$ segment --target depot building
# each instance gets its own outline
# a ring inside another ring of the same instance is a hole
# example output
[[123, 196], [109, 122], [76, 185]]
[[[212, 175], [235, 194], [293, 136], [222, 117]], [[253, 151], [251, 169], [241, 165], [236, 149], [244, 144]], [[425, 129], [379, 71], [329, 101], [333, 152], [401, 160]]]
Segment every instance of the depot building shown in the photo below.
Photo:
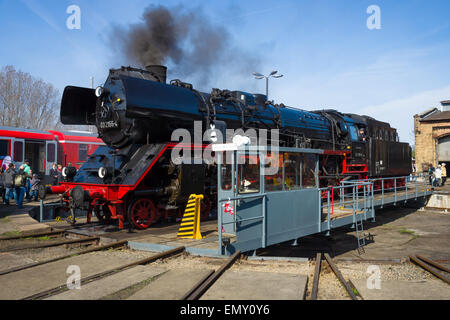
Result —
[[427, 171], [430, 165], [435, 167], [439, 164], [445, 163], [448, 169], [450, 165], [450, 100], [440, 102], [441, 106], [438, 108], [433, 108], [414, 116], [415, 146], [415, 161], [417, 172]]

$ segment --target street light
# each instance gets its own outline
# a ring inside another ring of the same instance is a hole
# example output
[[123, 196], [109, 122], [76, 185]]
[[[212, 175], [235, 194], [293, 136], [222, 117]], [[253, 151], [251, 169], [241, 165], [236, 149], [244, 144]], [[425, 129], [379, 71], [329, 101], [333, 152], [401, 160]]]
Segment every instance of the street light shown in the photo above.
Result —
[[268, 100], [268, 96], [269, 78], [271, 77], [276, 78], [280, 78], [284, 76], [280, 74], [278, 74], [278, 71], [272, 71], [268, 76], [264, 76], [263, 74], [255, 72], [252, 74], [254, 75], [256, 79], [266, 79], [266, 94]]

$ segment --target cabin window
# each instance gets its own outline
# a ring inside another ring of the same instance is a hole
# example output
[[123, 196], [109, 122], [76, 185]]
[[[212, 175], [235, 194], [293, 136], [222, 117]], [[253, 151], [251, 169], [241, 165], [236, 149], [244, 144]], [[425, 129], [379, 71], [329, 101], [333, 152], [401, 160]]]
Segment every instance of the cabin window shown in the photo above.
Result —
[[47, 162], [51, 162], [54, 163], [55, 161], [55, 157], [56, 153], [55, 146], [52, 142], [51, 144], [47, 144]]
[[7, 140], [0, 140], [0, 156], [8, 156], [9, 154], [9, 150], [8, 145], [9, 147], [9, 141]]
[[79, 157], [78, 155], [79, 161], [86, 161], [88, 157], [88, 145], [84, 144], [80, 144], [79, 147]]
[[284, 153], [284, 186], [285, 190], [296, 190], [301, 188], [300, 179], [300, 155], [297, 153]]
[[283, 155], [275, 153], [268, 153], [265, 158], [266, 158], [265, 171], [265, 192], [279, 191], [283, 190]]
[[221, 166], [221, 184], [222, 190], [231, 190], [232, 186], [232, 167], [230, 164], [226, 164]]
[[256, 193], [260, 193], [260, 173], [259, 156], [255, 155], [240, 155], [238, 159], [238, 192], [241, 194]]
[[15, 141], [14, 144], [14, 151], [13, 158], [14, 162], [23, 162], [23, 142], [21, 141]]
[[315, 188], [316, 186], [316, 155], [314, 154], [306, 154], [303, 156], [302, 171], [302, 187], [305, 188]]

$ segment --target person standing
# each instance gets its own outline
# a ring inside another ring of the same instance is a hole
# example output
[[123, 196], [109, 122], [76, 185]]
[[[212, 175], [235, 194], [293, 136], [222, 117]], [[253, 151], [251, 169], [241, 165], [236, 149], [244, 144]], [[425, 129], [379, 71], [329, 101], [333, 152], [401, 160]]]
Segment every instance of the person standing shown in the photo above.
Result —
[[5, 171], [3, 166], [1, 166], [0, 169], [0, 193], [3, 200], [4, 203], [5, 201], [5, 186], [4, 181]]
[[435, 168], [431, 165], [430, 166], [428, 171], [429, 179], [429, 183], [432, 187], [434, 184], [434, 180], [433, 182]]
[[440, 187], [441, 186], [442, 172], [441, 165], [438, 165], [438, 166], [435, 171], [435, 185], [436, 187]]
[[441, 184], [443, 187], [446, 181], [447, 174], [446, 169], [446, 165], [444, 162], [442, 165], [442, 184]]
[[5, 196], [4, 201], [6, 205], [10, 205], [10, 198], [14, 198], [17, 202], [17, 195], [15, 194], [14, 181], [14, 177], [16, 174], [15, 166], [13, 162], [8, 165], [8, 168], [4, 174], [5, 192]]
[[40, 184], [40, 180], [37, 174], [33, 174], [30, 183], [31, 186], [30, 191], [31, 198], [35, 200], [33, 201], [38, 201], [38, 189]]
[[58, 185], [58, 174], [57, 165], [55, 162], [52, 166], [52, 168], [50, 170], [50, 174], [52, 185], [54, 186]]
[[19, 171], [15, 174], [14, 179], [14, 183], [16, 198], [18, 208], [21, 209], [23, 208], [23, 202], [24, 196], [26, 192], [26, 188], [28, 175], [25, 171], [25, 167], [23, 164], [19, 169]]
[[27, 158], [24, 162], [23, 167], [24, 165], [24, 172], [25, 172], [27, 176], [26, 181], [26, 199], [29, 203], [31, 201], [30, 188], [31, 188], [30, 181], [32, 174], [30, 164], [30, 162]]
[[58, 184], [63, 181], [62, 170], [62, 165], [60, 164], [58, 164], [57, 167], [58, 176], [57, 181], [58, 179]]

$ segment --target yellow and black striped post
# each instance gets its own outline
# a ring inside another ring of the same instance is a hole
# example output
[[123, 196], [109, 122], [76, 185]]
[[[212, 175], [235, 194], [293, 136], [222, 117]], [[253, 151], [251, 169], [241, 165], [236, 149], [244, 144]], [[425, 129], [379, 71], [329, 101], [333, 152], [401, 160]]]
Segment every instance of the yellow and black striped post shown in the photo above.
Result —
[[193, 239], [198, 240], [203, 239], [200, 230], [200, 202], [204, 197], [201, 195], [192, 194], [189, 198], [180, 227], [177, 237], [187, 239]]

